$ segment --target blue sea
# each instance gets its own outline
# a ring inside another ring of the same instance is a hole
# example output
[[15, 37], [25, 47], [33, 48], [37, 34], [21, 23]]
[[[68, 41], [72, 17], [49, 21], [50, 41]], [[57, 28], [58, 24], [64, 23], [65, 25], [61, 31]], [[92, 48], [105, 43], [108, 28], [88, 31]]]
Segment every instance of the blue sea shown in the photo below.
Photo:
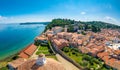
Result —
[[28, 45], [29, 45], [29, 44], [34, 42], [34, 38], [43, 32], [45, 28], [45, 25], [41, 24], [26, 25], [12, 24], [0, 24], [0, 60], [5, 58], [18, 52], [23, 49]]

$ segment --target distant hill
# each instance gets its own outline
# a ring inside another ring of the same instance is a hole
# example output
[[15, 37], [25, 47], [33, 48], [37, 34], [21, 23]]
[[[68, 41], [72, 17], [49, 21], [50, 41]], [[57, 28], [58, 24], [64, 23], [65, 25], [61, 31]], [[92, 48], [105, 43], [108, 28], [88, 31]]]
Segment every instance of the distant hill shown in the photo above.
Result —
[[85, 30], [89, 29], [93, 30], [93, 33], [95, 29], [95, 33], [96, 32], [100, 31], [101, 28], [107, 29], [105, 28], [112, 29], [120, 29], [120, 26], [113, 24], [108, 23], [100, 21], [88, 21], [90, 22], [77, 21], [69, 19], [53, 19], [51, 23], [50, 21], [50, 24], [47, 25], [45, 29], [46, 32], [47, 29], [51, 29], [51, 28], [56, 26], [60, 26], [65, 27], [63, 26], [68, 25], [68, 30], [69, 28], [68, 32], [70, 29], [70, 32], [74, 31], [71, 29], [73, 29], [73, 25], [76, 24], [79, 26], [79, 30], [80, 29], [84, 28]]
[[87, 24], [96, 26], [102, 28], [107, 28], [116, 29], [120, 29], [120, 26], [113, 24], [100, 21], [91, 21], [87, 22], [82, 22], [83, 24]]
[[18, 23], [21, 25], [31, 25], [38, 24], [42, 24], [46, 25], [50, 23], [51, 22], [27, 22], [25, 23]]

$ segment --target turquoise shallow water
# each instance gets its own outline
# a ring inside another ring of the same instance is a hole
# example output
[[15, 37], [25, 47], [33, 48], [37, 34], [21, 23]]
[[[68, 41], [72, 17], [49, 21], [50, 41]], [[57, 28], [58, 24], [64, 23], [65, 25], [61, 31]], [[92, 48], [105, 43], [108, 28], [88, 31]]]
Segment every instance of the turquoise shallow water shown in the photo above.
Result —
[[0, 24], [0, 59], [3, 59], [9, 56], [18, 52], [34, 41], [34, 38], [44, 31], [45, 25], [39, 24], [40, 25], [35, 24], [37, 25], [26, 25], [12, 24]]

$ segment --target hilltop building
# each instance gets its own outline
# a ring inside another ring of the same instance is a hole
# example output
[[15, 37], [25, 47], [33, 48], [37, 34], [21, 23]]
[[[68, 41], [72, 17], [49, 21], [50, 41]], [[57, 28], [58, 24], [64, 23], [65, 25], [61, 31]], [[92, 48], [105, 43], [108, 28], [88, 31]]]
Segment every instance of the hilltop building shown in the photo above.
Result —
[[52, 30], [54, 34], [56, 34], [63, 31], [63, 28], [58, 26], [54, 27], [53, 26]]

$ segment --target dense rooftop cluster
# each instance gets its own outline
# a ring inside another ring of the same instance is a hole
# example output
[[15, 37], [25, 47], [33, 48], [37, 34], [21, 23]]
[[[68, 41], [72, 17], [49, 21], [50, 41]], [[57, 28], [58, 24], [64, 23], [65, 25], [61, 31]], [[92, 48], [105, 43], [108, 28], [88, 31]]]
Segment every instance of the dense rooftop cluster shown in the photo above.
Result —
[[77, 48], [83, 53], [85, 53], [91, 55], [91, 56], [99, 58], [104, 61], [106, 65], [110, 66], [117, 69], [120, 69], [119, 62], [120, 64], [120, 55], [119, 57], [120, 51], [120, 40], [119, 38], [120, 34], [118, 30], [106, 29], [101, 29], [101, 32], [99, 32], [95, 33], [89, 30], [90, 31], [85, 31], [86, 34], [84, 35], [80, 32], [83, 30], [79, 30], [79, 32], [68, 32], [67, 33], [66, 28], [55, 26], [57, 27], [53, 27], [51, 30], [47, 30], [45, 34], [52, 43], [53, 45], [54, 46], [60, 49], [62, 49], [64, 47], [73, 47]]

